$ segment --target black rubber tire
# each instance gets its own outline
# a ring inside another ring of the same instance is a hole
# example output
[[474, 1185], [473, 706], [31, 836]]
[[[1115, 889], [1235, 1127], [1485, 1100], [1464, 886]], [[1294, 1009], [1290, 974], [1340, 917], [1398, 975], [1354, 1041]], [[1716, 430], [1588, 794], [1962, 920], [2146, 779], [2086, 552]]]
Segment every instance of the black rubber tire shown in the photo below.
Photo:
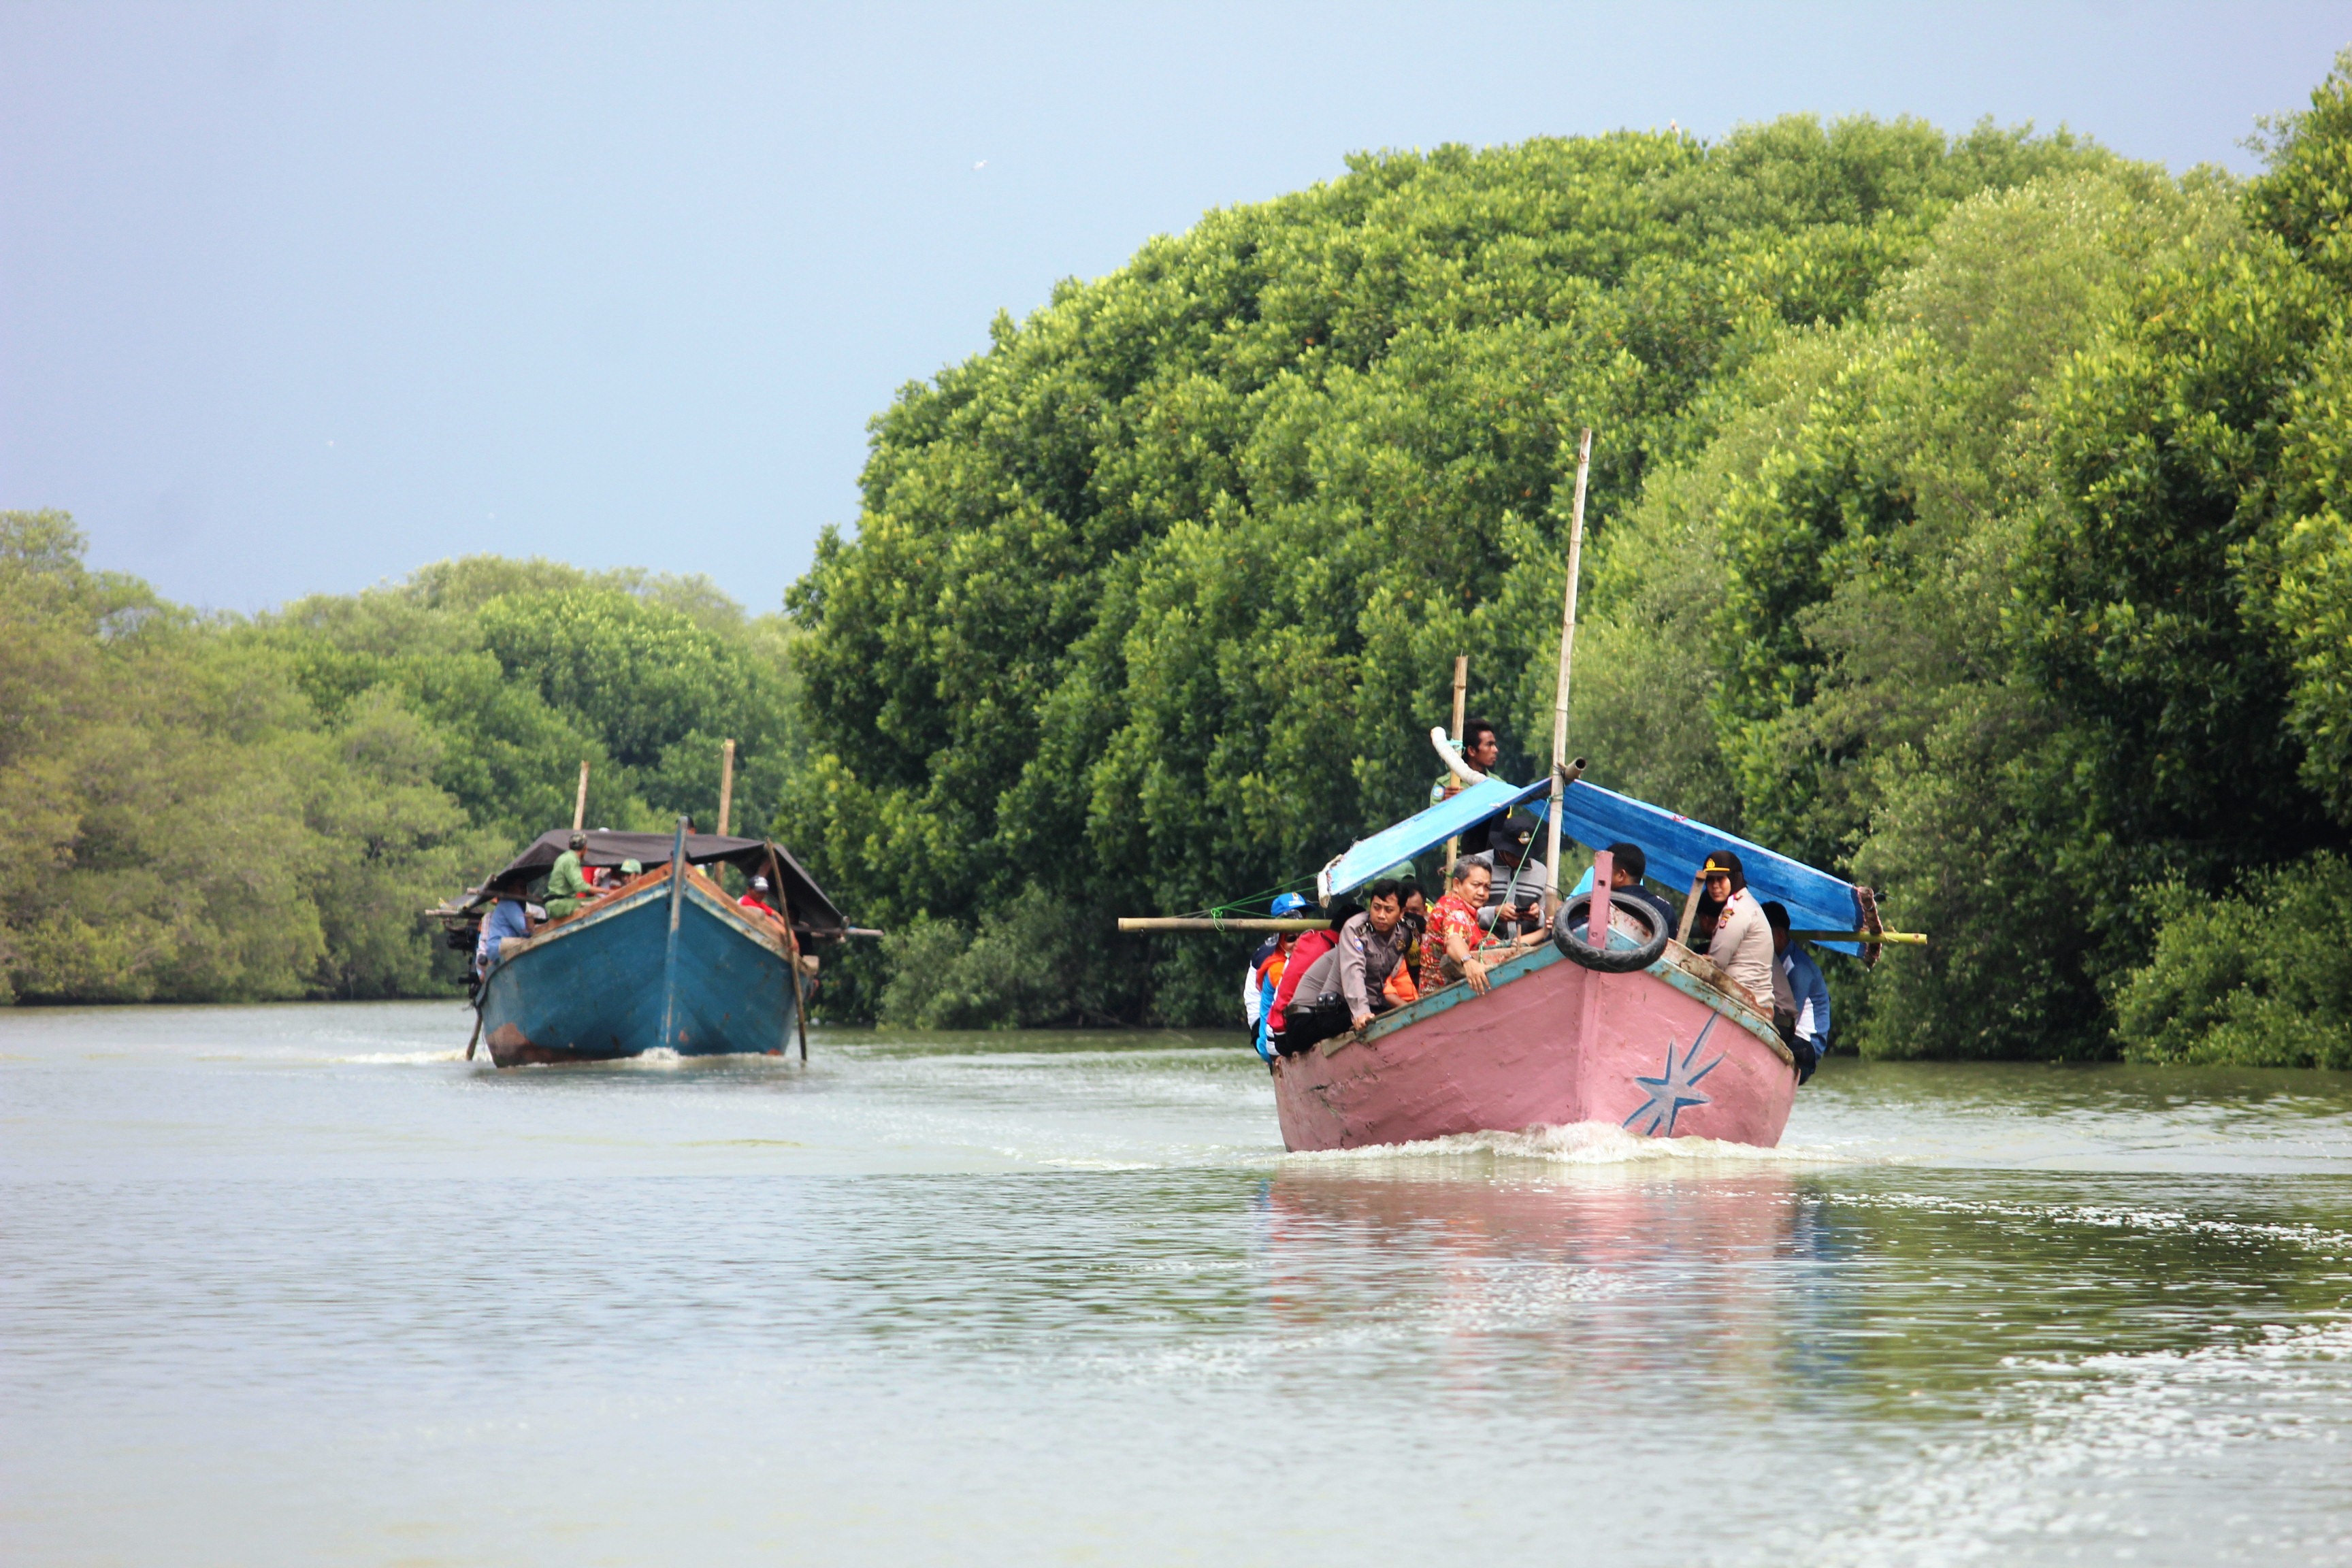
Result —
[[1663, 955], [1670, 935], [1664, 919], [1654, 908], [1622, 892], [1611, 893], [1612, 910], [1633, 918], [1649, 935], [1639, 946], [1628, 949], [1596, 949], [1584, 939], [1590, 922], [1592, 894], [1588, 892], [1573, 898], [1562, 906], [1552, 925], [1552, 940], [1565, 957], [1589, 970], [1608, 973], [1626, 973], [1646, 970]]

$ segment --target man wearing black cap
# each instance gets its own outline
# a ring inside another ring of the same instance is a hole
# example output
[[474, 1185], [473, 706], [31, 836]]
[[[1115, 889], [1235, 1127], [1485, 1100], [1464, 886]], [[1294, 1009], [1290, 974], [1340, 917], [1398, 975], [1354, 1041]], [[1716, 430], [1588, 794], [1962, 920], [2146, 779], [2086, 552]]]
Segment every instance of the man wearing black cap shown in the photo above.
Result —
[[1542, 900], [1548, 872], [1543, 861], [1528, 853], [1538, 823], [1532, 813], [1514, 811], [1493, 824], [1488, 832], [1488, 853], [1491, 858], [1492, 881], [1486, 907], [1481, 912], [1481, 923], [1499, 936], [1537, 933], [1544, 929]]

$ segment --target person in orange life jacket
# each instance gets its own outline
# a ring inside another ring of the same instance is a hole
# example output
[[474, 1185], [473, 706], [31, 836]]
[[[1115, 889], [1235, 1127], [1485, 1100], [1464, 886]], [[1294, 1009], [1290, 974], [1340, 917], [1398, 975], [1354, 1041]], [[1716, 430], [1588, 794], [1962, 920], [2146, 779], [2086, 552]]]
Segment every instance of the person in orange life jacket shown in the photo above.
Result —
[[1273, 1001], [1287, 968], [1288, 961], [1300, 935], [1297, 932], [1282, 932], [1271, 939], [1276, 948], [1251, 973], [1257, 1003], [1256, 1016], [1252, 1027], [1252, 1044], [1262, 1058], [1271, 1060], [1272, 1053], [1269, 1022]]
[[1773, 1008], [1775, 970], [1771, 937], [1764, 914], [1747, 887], [1741, 863], [1734, 852], [1720, 850], [1710, 853], [1702, 868], [1706, 900], [1716, 906], [1716, 921], [1707, 945], [1707, 958], [1747, 992], [1760, 1011]]
[[770, 884], [763, 876], [754, 876], [751, 881], [749, 890], [737, 901], [740, 907], [759, 911], [780, 921], [782, 916], [765, 901], [770, 889]]

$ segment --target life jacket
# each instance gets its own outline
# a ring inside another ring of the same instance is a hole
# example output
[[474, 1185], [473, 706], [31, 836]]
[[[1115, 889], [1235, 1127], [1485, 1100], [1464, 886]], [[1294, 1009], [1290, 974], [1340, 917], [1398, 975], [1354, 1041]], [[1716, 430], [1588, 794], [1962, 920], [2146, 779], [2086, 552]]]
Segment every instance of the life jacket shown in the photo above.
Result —
[[1281, 1033], [1285, 1024], [1285, 1012], [1298, 984], [1316, 960], [1336, 944], [1338, 933], [1330, 929], [1304, 932], [1295, 944], [1285, 967], [1273, 1006], [1268, 1013], [1269, 1033]]

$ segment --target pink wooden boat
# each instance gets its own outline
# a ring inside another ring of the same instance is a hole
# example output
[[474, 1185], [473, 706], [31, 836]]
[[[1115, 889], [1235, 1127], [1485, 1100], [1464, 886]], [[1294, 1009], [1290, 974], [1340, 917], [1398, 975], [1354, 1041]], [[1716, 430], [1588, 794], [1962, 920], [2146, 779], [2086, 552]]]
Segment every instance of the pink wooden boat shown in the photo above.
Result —
[[[1796, 1058], [1778, 1035], [1769, 1006], [1654, 924], [1656, 915], [1622, 894], [1599, 901], [1602, 925], [1580, 897], [1559, 913], [1551, 942], [1494, 966], [1486, 995], [1458, 983], [1272, 1065], [1280, 1124], [1289, 1150], [1318, 1151], [1423, 1141], [1460, 1133], [1600, 1121], [1646, 1137], [1693, 1137], [1772, 1147], [1782, 1135], [1799, 1083]], [[1327, 901], [1379, 877], [1381, 870], [1549, 790], [1563, 837], [1592, 847], [1600, 885], [1608, 885], [1613, 839], [1643, 845], [1650, 870], [1691, 877], [1714, 847], [1736, 848], [1756, 896], [1781, 900], [1807, 935], [1846, 952], [1877, 937], [1875, 908], [1866, 890], [1694, 820], [1570, 778], [1521, 787], [1473, 774], [1461, 793], [1353, 846], [1318, 873], [1318, 890]]]
[[1601, 1121], [1643, 1136], [1707, 1138], [1765, 1146], [1778, 1143], [1798, 1088], [1794, 1059], [1766, 1016], [1711, 964], [1671, 942], [1650, 969], [1608, 974], [1579, 965], [1549, 943], [1496, 967], [1486, 996], [1459, 983], [1273, 1065], [1279, 1123], [1288, 1150], [1317, 1151], [1422, 1141], [1459, 1133]]

